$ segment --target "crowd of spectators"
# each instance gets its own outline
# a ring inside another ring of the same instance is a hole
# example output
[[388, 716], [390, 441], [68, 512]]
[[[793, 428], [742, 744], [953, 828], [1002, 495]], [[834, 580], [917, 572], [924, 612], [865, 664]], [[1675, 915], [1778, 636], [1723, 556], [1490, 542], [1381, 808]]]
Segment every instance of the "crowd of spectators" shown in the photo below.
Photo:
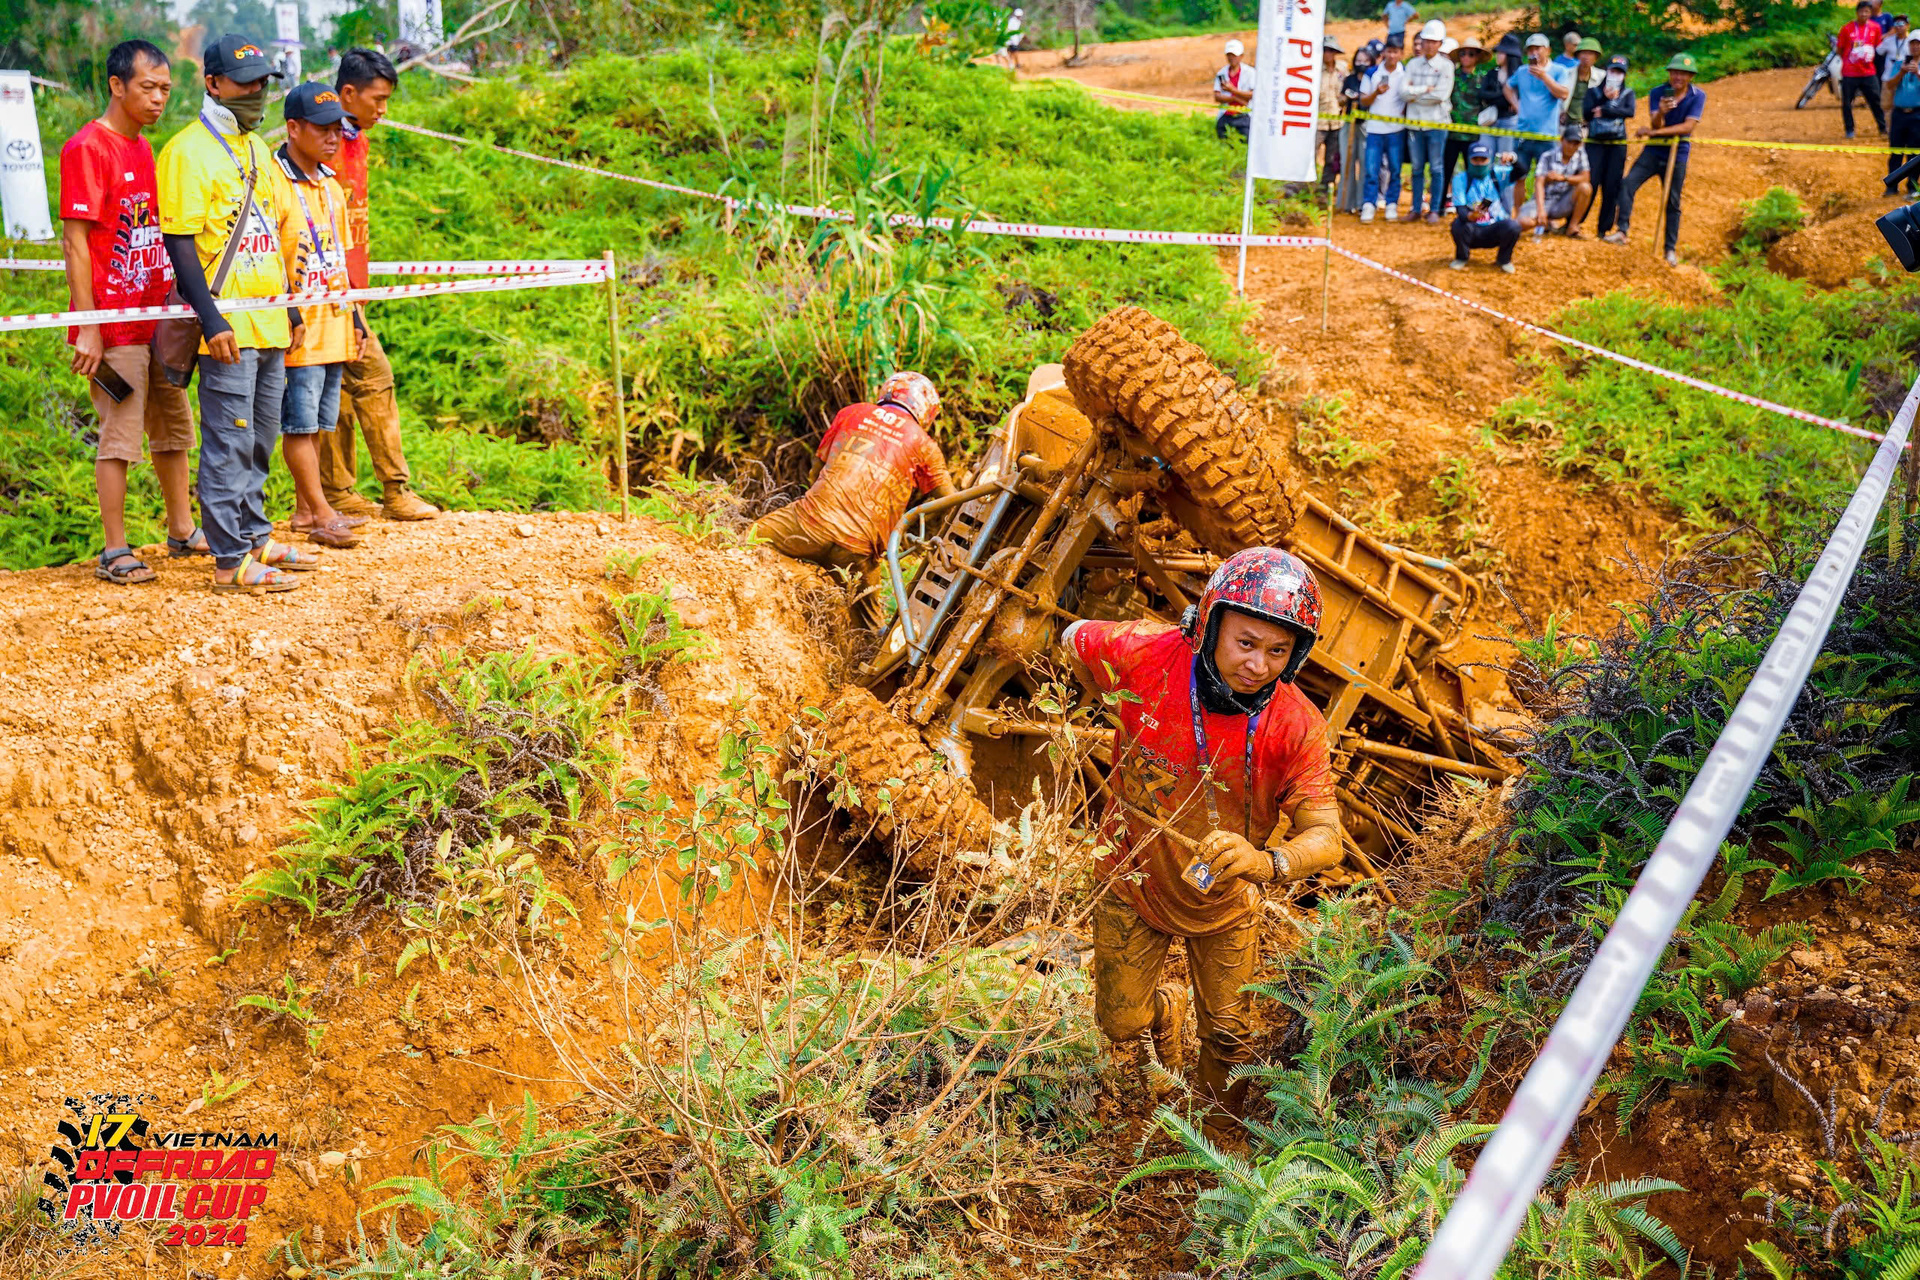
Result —
[[[1323, 42], [1318, 147], [1322, 183], [1337, 190], [1338, 207], [1364, 222], [1452, 221], [1456, 268], [1467, 267], [1471, 249], [1494, 248], [1499, 268], [1512, 272], [1514, 248], [1525, 235], [1583, 238], [1588, 217], [1598, 206], [1594, 234], [1609, 244], [1626, 244], [1636, 196], [1647, 181], [1659, 181], [1665, 193], [1662, 252], [1675, 265], [1691, 134], [1704, 114], [1705, 93], [1692, 84], [1699, 68], [1691, 54], [1677, 54], [1666, 65], [1667, 81], [1651, 90], [1642, 116], [1624, 54], [1607, 58], [1600, 40], [1571, 31], [1561, 34], [1558, 55], [1548, 34], [1508, 32], [1489, 51], [1477, 38], [1453, 39], [1439, 19], [1414, 27], [1418, 10], [1407, 0], [1393, 0], [1384, 11], [1388, 31], [1351, 54], [1330, 34]], [[1219, 136], [1248, 133], [1255, 72], [1236, 39], [1214, 84]], [[1920, 146], [1920, 66], [1911, 66], [1911, 79], [1889, 79], [1888, 103], [1900, 96], [1898, 128]], [[1644, 143], [1629, 165], [1630, 143]]]
[[[145, 135], [162, 115], [173, 88], [169, 58], [151, 42], [127, 40], [109, 52], [108, 108], [65, 143], [60, 162], [61, 239], [73, 309], [122, 309], [182, 300], [194, 310], [198, 333], [167, 321], [129, 320], [71, 327], [72, 369], [86, 378], [99, 421], [96, 483], [104, 540], [95, 575], [118, 586], [152, 582], [157, 576], [128, 543], [124, 512], [128, 469], [140, 462], [144, 434], [165, 504], [168, 557], [212, 559], [215, 591], [284, 592], [320, 563], [321, 548], [350, 549], [370, 516], [417, 521], [439, 512], [412, 492], [401, 443], [392, 371], [360, 307], [334, 303], [220, 312], [216, 301], [272, 298], [367, 285], [367, 131], [383, 117], [399, 77], [387, 57], [361, 48], [344, 55], [333, 83], [297, 83], [279, 102], [287, 140], [275, 150], [261, 137], [270, 81], [281, 78], [257, 41], [227, 34], [203, 49], [204, 94], [196, 120], [169, 139], [156, 158]], [[315, 547], [278, 539], [265, 492], [277, 443], [295, 490], [287, 531]], [[358, 492], [354, 438], [358, 425], [384, 494], [377, 506]], [[196, 414], [187, 389], [197, 376], [199, 459], [188, 487]]]

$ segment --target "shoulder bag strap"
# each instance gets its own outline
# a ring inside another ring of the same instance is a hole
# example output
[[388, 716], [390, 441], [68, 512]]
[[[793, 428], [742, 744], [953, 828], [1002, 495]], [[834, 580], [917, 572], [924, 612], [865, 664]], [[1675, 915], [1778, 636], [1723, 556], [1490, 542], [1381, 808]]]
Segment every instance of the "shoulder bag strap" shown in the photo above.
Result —
[[[258, 175], [257, 162], [246, 170], [244, 188], [237, 210], [233, 229], [217, 265], [215, 274], [209, 283], [211, 293], [217, 298], [220, 294], [237, 252], [237, 247], [253, 211], [253, 197]], [[249, 146], [250, 159], [253, 154]]]

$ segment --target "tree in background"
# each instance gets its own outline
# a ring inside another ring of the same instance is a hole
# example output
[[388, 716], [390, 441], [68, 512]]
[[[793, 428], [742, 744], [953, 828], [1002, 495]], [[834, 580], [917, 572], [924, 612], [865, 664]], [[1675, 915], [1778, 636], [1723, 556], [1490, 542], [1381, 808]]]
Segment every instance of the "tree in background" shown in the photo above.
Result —
[[109, 49], [124, 39], [139, 37], [169, 48], [174, 27], [160, 0], [115, 0], [111, 3], [98, 3], [94, 0], [40, 0], [0, 5], [0, 65], [26, 69], [46, 79], [60, 82], [85, 95], [104, 95], [106, 88], [105, 60]]

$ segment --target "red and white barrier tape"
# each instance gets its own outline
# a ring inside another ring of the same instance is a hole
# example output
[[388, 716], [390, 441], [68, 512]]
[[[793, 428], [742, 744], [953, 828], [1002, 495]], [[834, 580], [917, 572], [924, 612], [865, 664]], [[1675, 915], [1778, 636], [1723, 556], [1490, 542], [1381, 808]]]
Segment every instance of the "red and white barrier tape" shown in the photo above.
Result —
[[[1551, 340], [1700, 391], [1869, 440], [1880, 440], [1880, 435], [1852, 425], [1736, 391], [1627, 356], [1517, 318], [1333, 244], [1331, 250], [1352, 261]], [[1074, 241], [1227, 248], [1317, 248], [1330, 245], [1324, 237], [1122, 229], [970, 219], [962, 229], [972, 233]], [[721, 203], [735, 210], [767, 209], [807, 219], [845, 220], [852, 215], [829, 207], [743, 201], [729, 196], [467, 138], [390, 119], [386, 123], [399, 130], [463, 146], [478, 146], [516, 157], [644, 187]], [[477, 274], [492, 270], [603, 272], [604, 263], [588, 259], [584, 262], [533, 262], [375, 263], [369, 268], [382, 274]], [[951, 231], [956, 221], [946, 217], [921, 220], [910, 215], [892, 215], [893, 225], [927, 225]], [[40, 324], [21, 324], [0, 318], [0, 331], [75, 322], [56, 319]], [[52, 261], [46, 269], [58, 269], [60, 263]]]
[[[476, 261], [455, 260], [447, 261], [375, 261], [368, 264], [370, 274], [389, 276], [435, 275], [470, 275], [545, 274], [559, 272], [575, 272], [604, 267], [603, 259], [581, 260], [561, 259], [539, 260]], [[60, 259], [0, 259], [0, 270], [64, 271], [64, 261]]]
[[[596, 262], [576, 272], [495, 277], [486, 279], [436, 281], [329, 292], [294, 293], [258, 298], [217, 301], [217, 308], [222, 314], [328, 303], [362, 302], [449, 294], [523, 290], [605, 283], [608, 278], [604, 263]], [[0, 318], [0, 332], [52, 328], [76, 325], [194, 315], [191, 307], [184, 305], [24, 314]]]
[[1803, 686], [1837, 612], [1893, 479], [1920, 403], [1920, 382], [1915, 383], [1771, 645], [1505, 1113], [1431, 1242], [1414, 1280], [1487, 1280], [1498, 1268], [1682, 916], [1700, 888]]
[[569, 273], [600, 269], [605, 266], [602, 258], [580, 260], [563, 259], [503, 261], [373, 261], [368, 264], [369, 274], [387, 276], [442, 275], [484, 275], [488, 276]]
[[1862, 438], [1879, 441], [1882, 435], [1852, 425], [1844, 421], [1827, 418], [1714, 384], [1594, 345], [1533, 323], [1522, 320], [1336, 245], [1333, 252], [1356, 263], [1416, 286], [1497, 319], [1571, 347], [1707, 393]]

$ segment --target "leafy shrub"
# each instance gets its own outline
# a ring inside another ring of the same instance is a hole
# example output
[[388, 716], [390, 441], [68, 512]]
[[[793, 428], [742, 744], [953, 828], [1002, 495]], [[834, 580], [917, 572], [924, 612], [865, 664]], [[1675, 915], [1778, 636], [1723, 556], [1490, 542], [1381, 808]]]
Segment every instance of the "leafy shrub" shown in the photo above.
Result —
[[1797, 194], [1786, 188], [1774, 185], [1760, 196], [1743, 204], [1739, 238], [1743, 242], [1764, 247], [1800, 230], [1805, 224], [1805, 209]]
[[[1748, 521], [1769, 533], [1812, 522], [1832, 495], [1850, 491], [1870, 452], [1862, 440], [1690, 390], [1604, 360], [1544, 358], [1532, 389], [1495, 409], [1493, 424], [1509, 437], [1535, 439], [1546, 462], [1617, 487], [1638, 488], [1677, 509], [1682, 518], [1703, 534]], [[1920, 333], [1915, 286], [1900, 283], [1826, 291], [1775, 274], [1750, 257], [1732, 259], [1710, 271], [1724, 295], [1702, 306], [1688, 306], [1620, 292], [1577, 303], [1560, 316], [1560, 327], [1570, 335], [1722, 384], [1728, 369], [1741, 369], [1740, 390], [1826, 416], [1863, 424], [1891, 415], [1899, 398], [1870, 395], [1872, 380], [1862, 375], [1880, 364], [1905, 370]]]
[[[1215, 1183], [1195, 1201], [1193, 1230], [1183, 1246], [1210, 1273], [1262, 1276], [1410, 1276], [1465, 1179], [1454, 1154], [1493, 1130], [1455, 1115], [1478, 1086], [1492, 1036], [1483, 1041], [1472, 1072], [1450, 1088], [1404, 1073], [1415, 1024], [1439, 1002], [1436, 958], [1453, 947], [1430, 921], [1397, 917], [1377, 923], [1351, 902], [1323, 901], [1299, 951], [1286, 959], [1282, 981], [1253, 988], [1297, 1014], [1307, 1042], [1291, 1066], [1252, 1066], [1240, 1072], [1262, 1086], [1274, 1109], [1272, 1121], [1247, 1121], [1253, 1144], [1246, 1160], [1227, 1155], [1169, 1108], [1160, 1114], [1183, 1151], [1145, 1164], [1128, 1181], [1175, 1171], [1208, 1175]], [[1564, 1169], [1551, 1192], [1536, 1199], [1500, 1275], [1569, 1278], [1595, 1274], [1645, 1274], [1651, 1267], [1643, 1249], [1649, 1243], [1686, 1271], [1688, 1254], [1669, 1228], [1645, 1208], [1647, 1197], [1680, 1187], [1652, 1178], [1568, 1188]]]
[[[1660, 571], [1644, 601], [1624, 606], [1617, 630], [1599, 641], [1568, 642], [1552, 630], [1521, 646], [1527, 676], [1520, 685], [1546, 722], [1520, 749], [1529, 771], [1512, 798], [1512, 826], [1501, 836], [1484, 906], [1486, 923], [1495, 938], [1554, 939], [1577, 968], [1612, 921], [1795, 600], [1819, 546], [1806, 536], [1775, 545], [1754, 586], [1728, 586], [1735, 564], [1707, 549]], [[1661, 1080], [1682, 1080], [1728, 1061], [1718, 1005], [1750, 987], [1798, 938], [1789, 928], [1744, 932], [1729, 920], [1753, 873], [1771, 872], [1767, 896], [1826, 880], [1859, 881], [1847, 859], [1892, 847], [1898, 833], [1920, 820], [1920, 808], [1907, 799], [1915, 759], [1920, 759], [1920, 623], [1920, 579], [1914, 573], [1912, 518], [1897, 556], [1879, 536], [1862, 559], [1810, 675], [1724, 846], [1711, 898], [1694, 903], [1642, 999], [1624, 1039], [1634, 1066], [1616, 1082], [1623, 1121]]]
[[383, 760], [357, 769], [320, 801], [292, 843], [277, 853], [283, 865], [258, 872], [243, 885], [244, 902], [288, 901], [313, 914], [362, 924], [371, 912], [397, 910], [407, 924], [461, 943], [496, 926], [540, 933], [553, 909], [573, 911], [564, 898], [548, 888], [533, 854], [550, 846], [570, 848], [572, 832], [589, 800], [605, 795], [616, 760], [602, 722], [614, 688], [600, 679], [601, 669], [568, 657], [541, 658], [530, 650], [468, 656], [443, 652], [426, 667], [419, 690], [436, 715], [403, 723], [390, 733]]

